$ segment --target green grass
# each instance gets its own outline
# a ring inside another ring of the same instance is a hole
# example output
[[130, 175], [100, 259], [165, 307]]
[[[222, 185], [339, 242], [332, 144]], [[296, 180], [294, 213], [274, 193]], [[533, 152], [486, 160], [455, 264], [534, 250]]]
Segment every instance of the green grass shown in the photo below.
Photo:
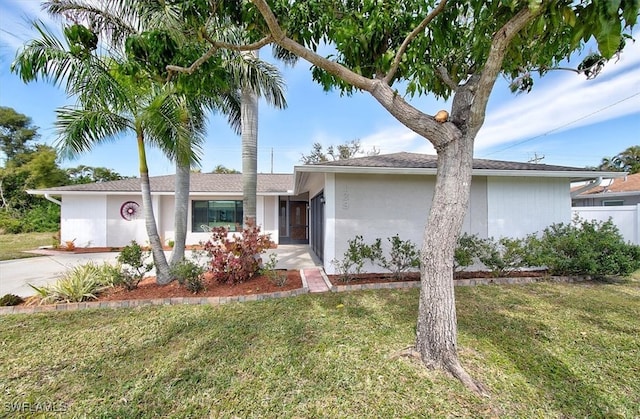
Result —
[[43, 233], [32, 233], [10, 234], [0, 234], [0, 260], [8, 260], [38, 256], [33, 254], [25, 253], [22, 251], [36, 249], [40, 246], [51, 245], [53, 240], [54, 232], [45, 232]]
[[418, 290], [388, 290], [304, 296], [271, 301], [220, 306], [170, 306], [3, 316], [0, 320], [0, 407], [6, 414], [13, 403], [49, 403], [66, 408], [66, 416], [111, 417], [571, 417], [637, 417], [640, 413], [640, 281], [620, 283], [551, 284], [457, 287], [460, 355], [468, 371], [490, 388], [491, 398], [476, 397], [447, 375], [425, 369], [414, 360], [390, 356], [413, 342], [417, 309]]

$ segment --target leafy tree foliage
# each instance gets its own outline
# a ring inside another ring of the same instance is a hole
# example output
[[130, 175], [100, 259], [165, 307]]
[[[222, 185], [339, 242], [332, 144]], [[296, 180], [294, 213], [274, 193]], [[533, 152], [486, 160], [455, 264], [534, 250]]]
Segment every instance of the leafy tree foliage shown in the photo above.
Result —
[[370, 151], [365, 152], [362, 147], [359, 139], [355, 139], [340, 145], [327, 147], [326, 152], [320, 143], [314, 143], [311, 151], [308, 155], [302, 154], [301, 161], [304, 164], [314, 164], [351, 158], [364, 155], [370, 156], [379, 154], [379, 150], [374, 147]]
[[224, 174], [240, 174], [241, 172], [235, 169], [229, 168], [223, 165], [219, 164], [214, 169], [211, 173]]
[[[475, 0], [463, 2], [429, 0], [408, 2], [368, 0], [355, 1], [333, 0], [252, 0], [248, 2], [214, 2], [194, 0], [191, 5], [202, 14], [226, 12], [258, 40], [251, 45], [230, 45], [217, 39], [215, 33], [206, 30], [206, 38], [214, 48], [255, 49], [271, 42], [312, 63], [313, 78], [326, 89], [338, 89], [347, 95], [357, 90], [367, 92], [401, 123], [429, 141], [438, 152], [438, 169], [433, 200], [426, 223], [421, 254], [421, 274], [422, 280], [417, 327], [416, 351], [426, 365], [449, 371], [473, 391], [484, 394], [485, 389], [462, 368], [457, 355], [457, 331], [452, 269], [455, 249], [469, 201], [474, 140], [484, 122], [489, 96], [499, 75], [514, 80], [530, 72], [544, 74], [554, 68], [593, 38], [603, 59], [611, 59], [619, 50], [626, 29], [636, 24], [640, 4], [634, 0], [613, 1], [587, 0], [576, 2], [565, 0]], [[448, 118], [434, 118], [435, 110], [421, 110], [405, 98], [428, 93], [440, 98], [453, 98]], [[335, 48], [328, 58], [318, 54], [318, 45], [328, 43]], [[523, 90], [529, 91], [532, 80], [528, 80]], [[399, 92], [404, 87], [406, 96]], [[586, 63], [581, 70], [585, 75]]]
[[598, 168], [603, 170], [620, 171], [628, 172], [630, 174], [640, 173], [640, 146], [632, 146], [613, 157], [605, 157]]
[[33, 126], [30, 118], [17, 112], [13, 109], [8, 107], [0, 107], [0, 150], [6, 157], [5, 165], [14, 164], [19, 155], [28, 151], [30, 147], [28, 143], [38, 139], [37, 127]]
[[2, 151], [6, 157], [4, 167], [0, 167], [0, 230], [9, 233], [15, 233], [35, 231], [54, 231], [59, 229], [60, 217], [60, 209], [58, 205], [38, 197], [27, 194], [27, 189], [40, 189], [71, 184], [120, 179], [123, 177], [110, 169], [84, 166], [68, 169], [59, 168], [58, 155], [53, 147], [35, 142], [39, 137], [37, 130], [31, 123], [31, 119], [11, 108], [2, 107], [0, 111], [0, 124]]

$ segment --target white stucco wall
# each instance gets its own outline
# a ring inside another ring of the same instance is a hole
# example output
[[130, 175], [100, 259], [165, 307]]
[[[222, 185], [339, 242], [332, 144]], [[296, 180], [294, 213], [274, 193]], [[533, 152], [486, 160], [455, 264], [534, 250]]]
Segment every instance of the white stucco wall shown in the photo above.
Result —
[[537, 232], [542, 230], [551, 224], [570, 221], [571, 215], [570, 183], [568, 179], [520, 177], [489, 177], [487, 181], [488, 227], [488, 237], [503, 237], [522, 238], [529, 234]]
[[[363, 236], [365, 243], [371, 243], [377, 238], [381, 238], [384, 246], [388, 243], [387, 238], [397, 234], [404, 240], [410, 240], [420, 247], [435, 185], [435, 176], [405, 175], [376, 175], [326, 174], [324, 188], [326, 202], [325, 207], [325, 268], [328, 273], [335, 273], [335, 267], [330, 263], [334, 259], [341, 259], [347, 248], [347, 241], [358, 235]], [[553, 223], [568, 222], [571, 216], [569, 180], [551, 178], [483, 177], [475, 176], [472, 181], [469, 208], [463, 223], [463, 232], [478, 234], [481, 238], [506, 236], [511, 237], [522, 237], [541, 230]], [[371, 272], [381, 269], [367, 264], [364, 268]]]
[[[368, 175], [328, 174], [325, 180], [325, 268], [328, 273], [335, 273], [335, 268], [330, 261], [334, 259], [341, 259], [347, 248], [347, 242], [357, 235], [362, 235], [365, 243], [371, 243], [378, 238], [382, 239], [383, 247], [388, 245], [388, 238], [398, 234], [402, 240], [410, 240], [420, 248], [423, 240], [424, 229], [433, 196], [435, 185], [435, 176], [417, 175]], [[474, 179], [471, 186], [472, 211], [467, 213], [462, 230], [487, 237], [487, 219], [486, 178]], [[371, 272], [381, 268], [367, 265], [366, 269]], [[332, 189], [331, 182], [332, 176], [335, 180], [335, 194]]]
[[61, 218], [61, 242], [74, 241], [75, 247], [102, 247], [107, 246], [107, 226], [106, 197], [103, 195], [86, 195], [82, 196], [62, 195]]
[[[111, 247], [122, 247], [128, 245], [133, 240], [143, 245], [148, 243], [148, 237], [146, 232], [141, 195], [116, 195], [106, 197], [106, 212], [107, 218], [106, 223], [107, 227], [106, 234], [106, 246]], [[134, 219], [130, 220], [126, 220], [121, 217], [120, 210], [123, 203], [128, 201], [133, 201], [139, 204], [139, 209]]]

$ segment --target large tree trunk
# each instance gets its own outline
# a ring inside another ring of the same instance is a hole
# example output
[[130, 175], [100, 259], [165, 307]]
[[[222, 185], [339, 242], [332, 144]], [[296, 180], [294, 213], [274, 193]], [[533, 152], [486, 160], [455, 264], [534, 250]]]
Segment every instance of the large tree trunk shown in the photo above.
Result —
[[142, 134], [138, 134], [138, 144], [140, 171], [140, 176], [142, 200], [145, 220], [145, 225], [151, 249], [156, 272], [156, 282], [160, 284], [166, 284], [172, 281], [169, 268], [163, 249], [162, 242], [158, 233], [157, 226], [153, 209], [146, 153]]
[[472, 170], [473, 150], [473, 139], [463, 139], [450, 141], [438, 151], [438, 168], [435, 192], [424, 235], [423, 246], [421, 252], [421, 285], [417, 331], [416, 348], [423, 362], [428, 366], [447, 370], [476, 392], [482, 393], [483, 389], [464, 371], [459, 362], [457, 352], [457, 322], [453, 278], [453, 256], [464, 218], [468, 208]]
[[[241, 107], [241, 127], [242, 149], [242, 168], [243, 190], [243, 215], [245, 220], [251, 220], [255, 223], [256, 217], [257, 185], [257, 152], [258, 130], [258, 98], [256, 92], [249, 86], [247, 85], [242, 88]], [[258, 51], [244, 53], [258, 59]]]
[[188, 218], [188, 211], [190, 180], [190, 164], [181, 164], [176, 160], [175, 194], [174, 219], [174, 245], [170, 260], [170, 265], [173, 266], [183, 260], [185, 256], [186, 241]]

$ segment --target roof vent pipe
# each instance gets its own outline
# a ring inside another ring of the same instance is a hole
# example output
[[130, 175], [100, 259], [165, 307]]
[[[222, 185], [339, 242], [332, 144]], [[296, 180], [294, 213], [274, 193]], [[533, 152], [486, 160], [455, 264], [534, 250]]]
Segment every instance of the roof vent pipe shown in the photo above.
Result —
[[603, 179], [602, 177], [599, 177], [585, 185], [571, 192], [571, 198], [574, 198], [582, 193], [587, 191], [593, 188], [598, 186], [602, 183]]

